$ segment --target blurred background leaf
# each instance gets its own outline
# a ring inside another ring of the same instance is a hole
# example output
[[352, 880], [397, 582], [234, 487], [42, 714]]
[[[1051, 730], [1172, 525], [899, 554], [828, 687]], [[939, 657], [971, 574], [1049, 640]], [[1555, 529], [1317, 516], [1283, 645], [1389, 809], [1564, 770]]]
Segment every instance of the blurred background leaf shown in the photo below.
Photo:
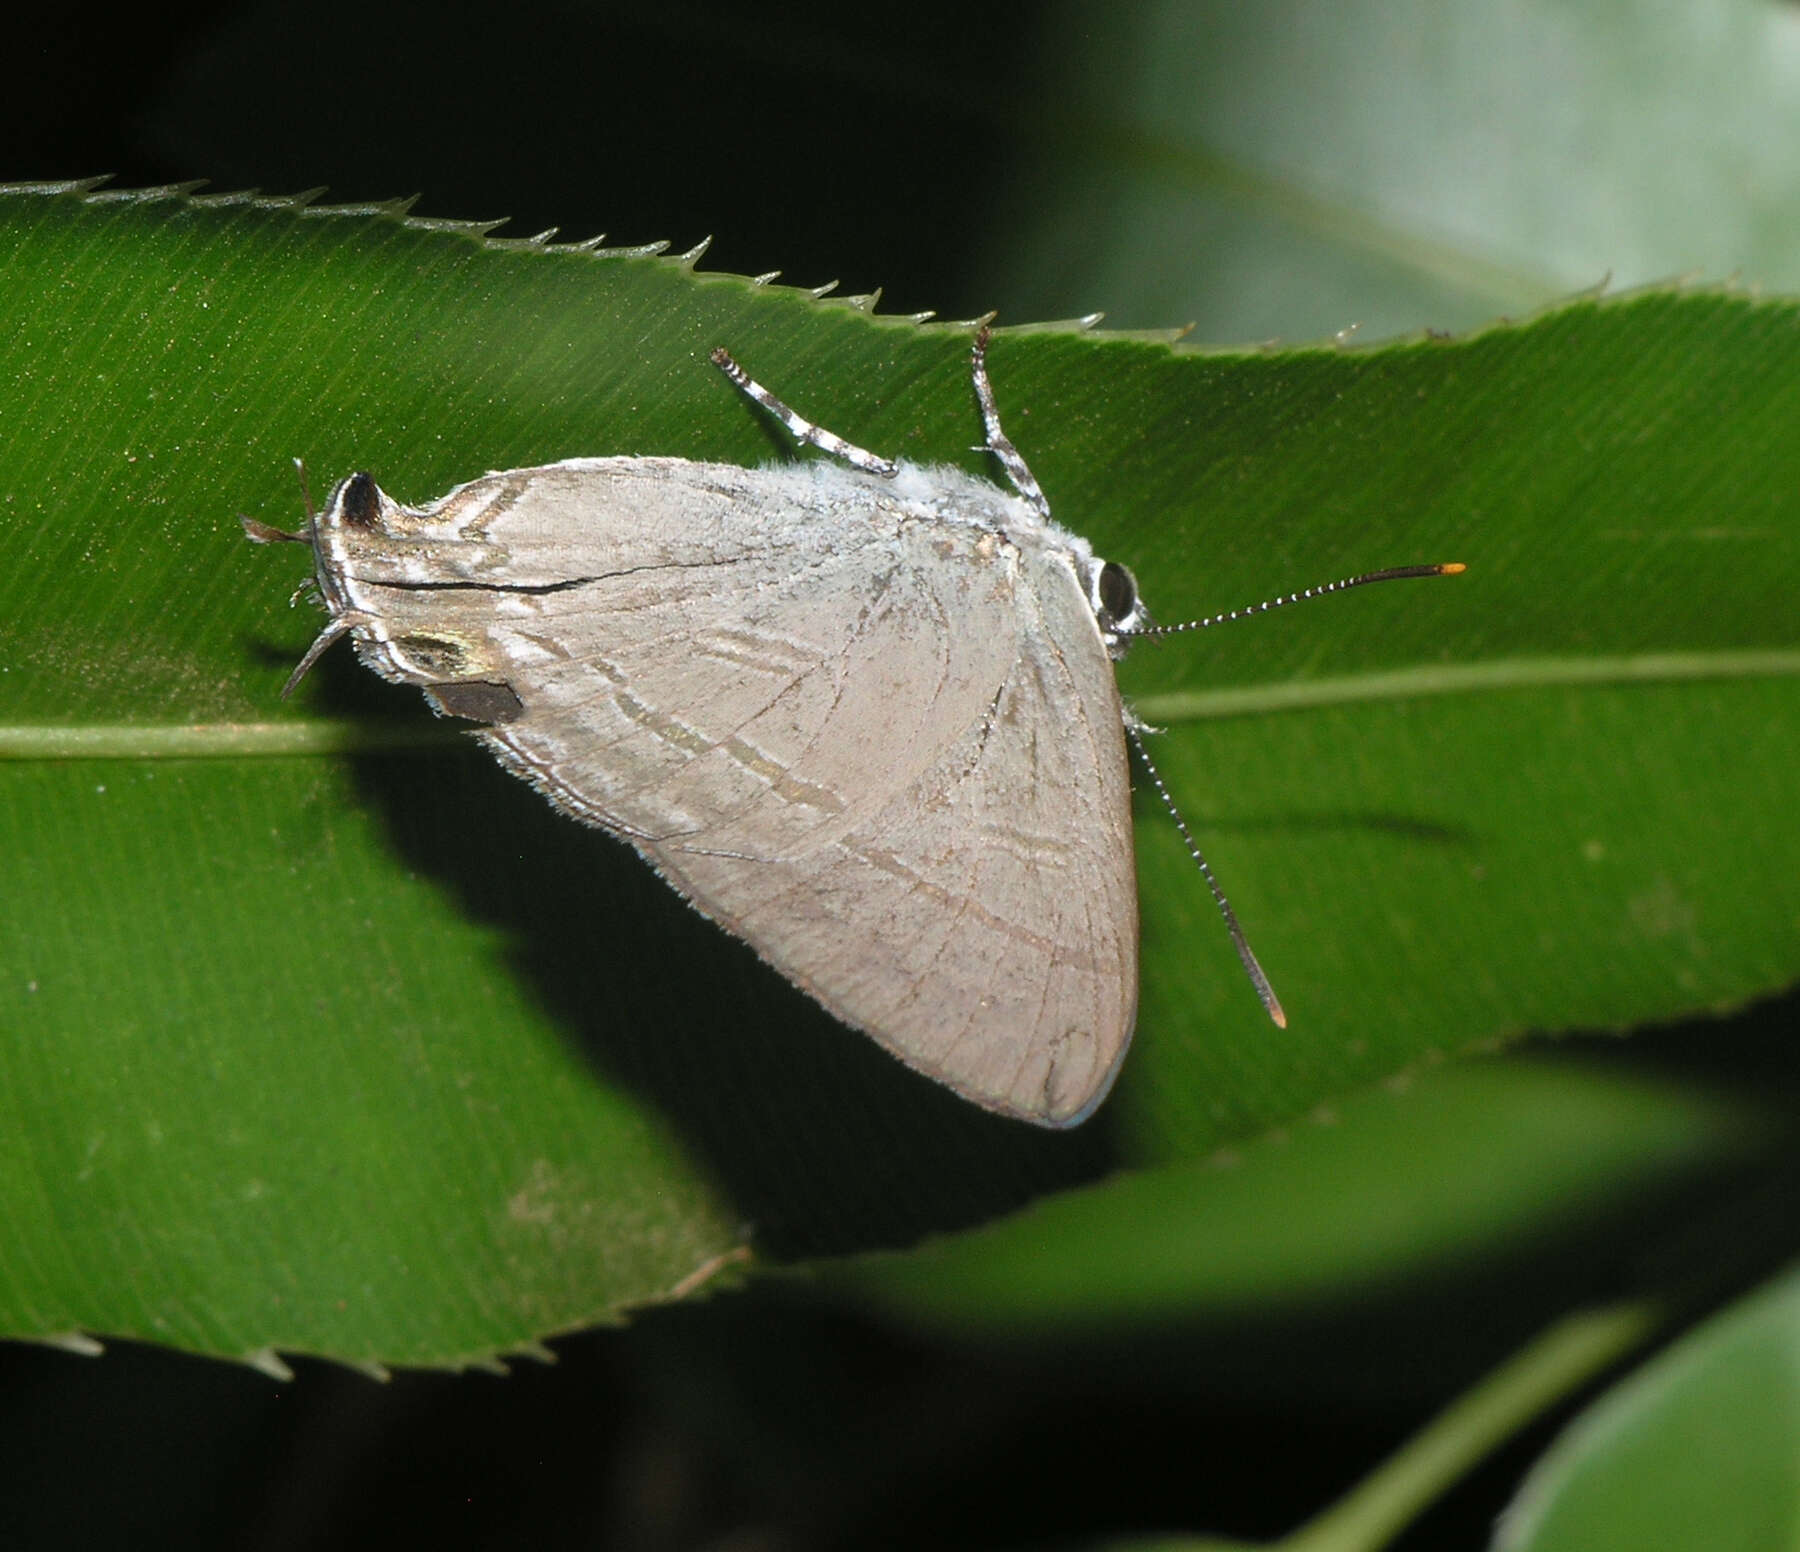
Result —
[[1800, 1504], [1800, 1470], [1793, 1450], [1800, 1348], [1800, 1290], [1791, 1271], [1691, 1332], [1577, 1417], [1533, 1471], [1503, 1522], [1497, 1545], [1504, 1552], [1640, 1548], [1755, 1549], [1778, 1545], [1790, 1536]]

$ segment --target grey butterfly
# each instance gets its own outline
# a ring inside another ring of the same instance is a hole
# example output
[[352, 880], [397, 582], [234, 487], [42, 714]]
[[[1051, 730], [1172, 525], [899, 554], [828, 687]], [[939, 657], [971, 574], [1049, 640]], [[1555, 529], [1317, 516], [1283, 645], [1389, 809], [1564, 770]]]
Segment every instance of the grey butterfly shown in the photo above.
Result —
[[[1015, 492], [952, 469], [889, 462], [800, 417], [718, 350], [712, 359], [744, 392], [833, 459], [758, 469], [664, 457], [592, 457], [486, 474], [417, 509], [394, 501], [364, 472], [343, 478], [301, 535], [243, 520], [251, 539], [309, 541], [329, 622], [295, 670], [289, 690], [336, 637], [350, 634], [362, 661], [386, 679], [419, 685], [436, 711], [486, 723], [476, 736], [563, 811], [632, 843], [676, 890], [841, 1019], [926, 1075], [991, 1111], [1058, 1128], [1080, 1123], [1108, 1093], [1133, 1034], [1138, 984], [1138, 929], [1125, 711], [1111, 665], [1151, 625], [1129, 573], [1053, 522], [1039, 485], [1001, 428], [985, 366], [986, 328], [973, 346], [973, 380], [987, 439]], [[1278, 1023], [1280, 1008], [1215, 883], [1212, 887], [1246, 967]], [[1404, 568], [1308, 592], [1452, 568]]]

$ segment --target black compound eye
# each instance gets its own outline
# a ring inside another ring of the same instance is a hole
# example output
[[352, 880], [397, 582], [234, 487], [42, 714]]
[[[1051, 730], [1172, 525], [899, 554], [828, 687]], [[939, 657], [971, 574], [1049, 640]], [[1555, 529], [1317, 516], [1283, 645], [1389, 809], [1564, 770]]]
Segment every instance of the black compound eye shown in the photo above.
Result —
[[381, 493], [373, 478], [364, 471], [347, 476], [340, 489], [335, 504], [345, 524], [359, 528], [370, 529], [378, 527]]
[[1128, 619], [1136, 610], [1138, 603], [1138, 590], [1135, 578], [1129, 570], [1123, 566], [1109, 561], [1102, 564], [1095, 587], [1099, 608], [1106, 622], [1116, 624]]

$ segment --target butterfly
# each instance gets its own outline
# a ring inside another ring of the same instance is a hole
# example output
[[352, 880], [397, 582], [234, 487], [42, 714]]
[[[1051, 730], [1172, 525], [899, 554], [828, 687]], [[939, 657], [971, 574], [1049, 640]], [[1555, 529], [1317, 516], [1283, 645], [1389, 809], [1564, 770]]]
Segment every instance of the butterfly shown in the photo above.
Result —
[[[748, 397], [828, 458], [756, 469], [670, 457], [589, 457], [485, 474], [418, 508], [394, 500], [366, 472], [348, 475], [297, 535], [245, 518], [249, 538], [310, 543], [328, 622], [294, 671], [288, 691], [340, 635], [384, 679], [419, 685], [436, 712], [479, 722], [478, 739], [562, 811], [630, 843], [694, 907], [737, 936], [833, 1014], [921, 1072], [991, 1111], [1056, 1128], [1079, 1124], [1107, 1096], [1132, 1037], [1138, 994], [1138, 924], [1127, 739], [1147, 755], [1112, 667], [1137, 637], [1214, 624], [1153, 625], [1131, 573], [1055, 522], [1037, 480], [1002, 428], [987, 370], [987, 328], [975, 334], [971, 375], [990, 450], [1010, 490], [957, 469], [888, 461], [801, 417], [718, 349], [711, 359]], [[1277, 1024], [1286, 1019], [1219, 886], [1182, 825], [1252, 981]], [[1259, 607], [1393, 578], [1455, 573], [1451, 564], [1368, 573]]]

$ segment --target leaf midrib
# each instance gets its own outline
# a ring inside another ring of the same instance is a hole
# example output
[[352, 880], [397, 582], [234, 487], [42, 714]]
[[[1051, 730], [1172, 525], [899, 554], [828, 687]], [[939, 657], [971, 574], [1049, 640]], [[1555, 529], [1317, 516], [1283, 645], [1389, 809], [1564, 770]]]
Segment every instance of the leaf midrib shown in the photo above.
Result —
[[[1131, 699], [1135, 712], [1159, 723], [1175, 723], [1275, 714], [1346, 704], [1552, 687], [1618, 685], [1800, 676], [1800, 649], [1665, 653], [1586, 658], [1514, 658], [1474, 664], [1421, 666], [1311, 680], [1154, 694]], [[179, 725], [0, 726], [0, 760], [164, 759], [169, 760], [314, 756], [457, 747], [470, 728], [321, 718], [313, 721]]]

